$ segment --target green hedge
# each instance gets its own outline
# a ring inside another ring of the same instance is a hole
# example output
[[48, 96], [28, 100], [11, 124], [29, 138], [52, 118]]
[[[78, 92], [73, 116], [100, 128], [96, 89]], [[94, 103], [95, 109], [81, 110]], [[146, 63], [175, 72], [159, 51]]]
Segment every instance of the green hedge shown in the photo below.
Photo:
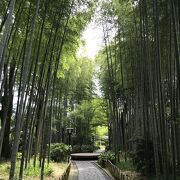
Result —
[[69, 156], [72, 150], [71, 146], [67, 145], [63, 143], [55, 143], [51, 145], [51, 154], [50, 152], [51, 160], [52, 160], [56, 162], [68, 161], [67, 160], [67, 159]]
[[99, 147], [92, 145], [81, 145], [83, 146], [78, 145], [74, 145], [72, 151], [72, 153], [91, 153], [96, 150], [100, 148]]
[[115, 162], [115, 153], [112, 151], [109, 151], [102, 153], [99, 158], [98, 163], [103, 167], [105, 167], [105, 162], [109, 161], [113, 163]]

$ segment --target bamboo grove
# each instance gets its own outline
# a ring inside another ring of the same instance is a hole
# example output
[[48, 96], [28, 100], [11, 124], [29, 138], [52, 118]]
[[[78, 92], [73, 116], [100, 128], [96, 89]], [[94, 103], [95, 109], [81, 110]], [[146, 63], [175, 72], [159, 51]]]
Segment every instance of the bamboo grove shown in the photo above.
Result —
[[[97, 1], [89, 0], [0, 0], [0, 7], [0, 117], [1, 121], [0, 138], [0, 158], [11, 160], [9, 179], [19, 178], [23, 180], [23, 173], [33, 158], [34, 168], [39, 163], [41, 170], [41, 179], [44, 179], [44, 171], [45, 163], [50, 161], [51, 142], [67, 142], [65, 128], [70, 125], [74, 118], [77, 131], [77, 143], [86, 143], [90, 140], [92, 135], [90, 126], [107, 125], [108, 118], [109, 142], [109, 149], [115, 152], [117, 163], [123, 155], [125, 161], [131, 156], [139, 171], [147, 175], [156, 175], [156, 179], [178, 179], [180, 172], [180, 86], [179, 31], [180, 24], [179, 13], [180, 4], [178, 0], [101, 0]], [[97, 55], [96, 62], [102, 93], [102, 97], [95, 98], [93, 78], [94, 78], [94, 63], [86, 57], [77, 58], [77, 52], [81, 42], [82, 33], [94, 15], [98, 25], [102, 27], [104, 46]], [[22, 153], [18, 174], [15, 175], [18, 152]], [[96, 117], [93, 116], [96, 111]]]
[[116, 154], [117, 162], [121, 153], [125, 151], [125, 161], [128, 153], [132, 153], [139, 166], [144, 174], [156, 174], [157, 179], [176, 179], [180, 171], [180, 108], [179, 104], [180, 100], [180, 85], [179, 32], [179, 1], [175, 0], [148, 0], [130, 1], [107, 1], [101, 4], [100, 17], [98, 21], [103, 27], [104, 37], [104, 49], [99, 54], [97, 58], [100, 68], [100, 76], [103, 93], [108, 106], [110, 141], [110, 147]]
[[[49, 161], [50, 146], [52, 139], [52, 128], [61, 125], [60, 121], [58, 125], [54, 124], [54, 119], [60, 119], [62, 107], [66, 108], [63, 98], [67, 99], [66, 92], [67, 82], [68, 76], [64, 81], [62, 72], [65, 73], [67, 68], [67, 61], [73, 60], [71, 67], [74, 67], [76, 52], [78, 48], [81, 34], [89, 21], [90, 21], [93, 10], [93, 3], [87, 1], [65, 0], [56, 0], [52, 1], [48, 0], [2, 0], [0, 3], [0, 15], [1, 19], [0, 24], [0, 97], [1, 107], [0, 116], [1, 120], [0, 143], [0, 150], [1, 158], [11, 159], [10, 174], [9, 179], [17, 178], [15, 174], [17, 155], [20, 150], [22, 154], [18, 179], [23, 179], [23, 172], [27, 167], [29, 162], [33, 155], [35, 167], [37, 164], [37, 159], [40, 163], [41, 169], [41, 179], [43, 179], [44, 173], [44, 166], [47, 156]], [[74, 68], [72, 72], [76, 73]]]

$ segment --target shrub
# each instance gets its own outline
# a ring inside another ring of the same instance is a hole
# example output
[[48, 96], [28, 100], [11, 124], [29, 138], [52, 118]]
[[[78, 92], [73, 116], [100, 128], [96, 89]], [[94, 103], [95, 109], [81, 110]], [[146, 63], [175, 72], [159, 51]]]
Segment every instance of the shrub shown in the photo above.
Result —
[[56, 144], [52, 144], [51, 147], [51, 152], [50, 157], [51, 155], [51, 160], [56, 161], [54, 162], [59, 162], [66, 161], [71, 152], [71, 146], [69, 146], [63, 143], [54, 143]]
[[94, 146], [94, 150], [97, 150], [101, 148], [98, 146]]
[[140, 138], [139, 138], [135, 140], [136, 145], [136, 149], [135, 150], [132, 154], [133, 163], [136, 165], [137, 169], [137, 171], [141, 172], [141, 173], [146, 175], [153, 174], [155, 172], [154, 159], [154, 153], [153, 144], [151, 140], [149, 140], [145, 141], [144, 139]]
[[131, 159], [127, 159], [127, 161], [121, 161], [116, 164], [121, 170], [125, 170], [134, 171], [136, 170], [136, 168]]
[[94, 150], [94, 146], [92, 145], [82, 145], [81, 148], [81, 152], [86, 153], [92, 153]]
[[74, 145], [72, 149], [72, 153], [80, 153], [81, 152], [81, 148], [80, 145]]
[[112, 151], [108, 151], [106, 152], [101, 154], [98, 161], [103, 167], [105, 166], [105, 162], [108, 161], [112, 161], [110, 162], [115, 163], [115, 153]]
[[92, 145], [81, 145], [83, 146], [78, 145], [74, 145], [72, 151], [72, 153], [91, 153], [95, 150], [99, 149], [99, 147]]

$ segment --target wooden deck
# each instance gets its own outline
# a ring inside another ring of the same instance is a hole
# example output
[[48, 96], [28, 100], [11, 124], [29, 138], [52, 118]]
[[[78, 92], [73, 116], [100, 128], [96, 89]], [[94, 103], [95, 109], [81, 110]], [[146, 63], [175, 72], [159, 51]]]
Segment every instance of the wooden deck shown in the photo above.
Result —
[[97, 160], [99, 157], [100, 153], [74, 153], [76, 154], [71, 154], [71, 159], [74, 160]]

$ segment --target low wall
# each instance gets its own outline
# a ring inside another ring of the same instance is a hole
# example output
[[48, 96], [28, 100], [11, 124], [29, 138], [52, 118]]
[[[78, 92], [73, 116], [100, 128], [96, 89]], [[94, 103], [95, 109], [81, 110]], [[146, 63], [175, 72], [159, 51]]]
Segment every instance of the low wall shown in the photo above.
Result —
[[144, 179], [139, 173], [127, 171], [123, 171], [109, 161], [106, 161], [105, 164], [106, 169], [108, 169], [108, 170], [115, 179], [120, 180], [142, 180]]
[[70, 161], [65, 171], [62, 176], [62, 177], [59, 178], [59, 180], [68, 180], [70, 171], [71, 169], [71, 161]]

